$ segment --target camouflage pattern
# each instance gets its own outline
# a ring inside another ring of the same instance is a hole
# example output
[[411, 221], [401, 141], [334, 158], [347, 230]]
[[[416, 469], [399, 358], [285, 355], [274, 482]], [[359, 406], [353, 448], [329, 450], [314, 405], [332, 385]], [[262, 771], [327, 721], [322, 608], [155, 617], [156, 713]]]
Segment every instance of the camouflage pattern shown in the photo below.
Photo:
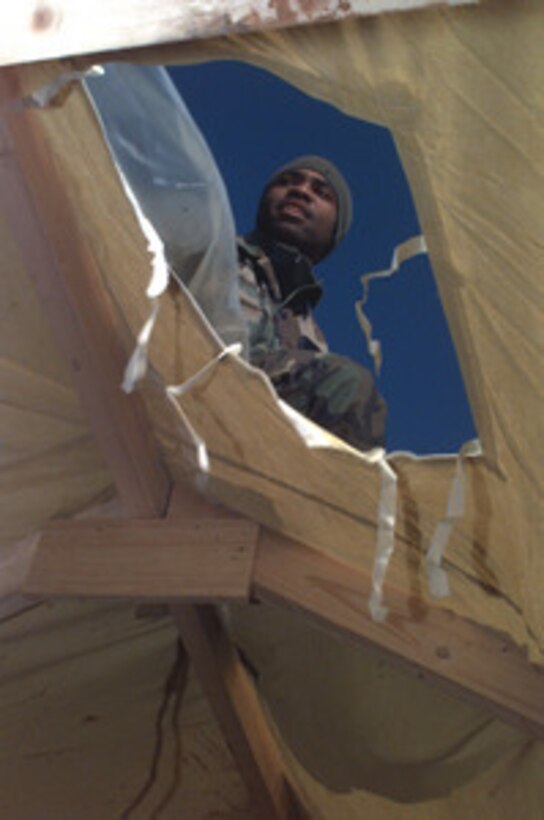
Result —
[[266, 372], [280, 397], [304, 415], [350, 444], [362, 450], [385, 445], [386, 404], [376, 389], [372, 375], [368, 370], [350, 359], [329, 352], [324, 338], [309, 309], [305, 304], [300, 291], [314, 286], [311, 282], [296, 291], [298, 299], [293, 308], [293, 299], [282, 300], [271, 262], [261, 250], [245, 243], [240, 258], [240, 295], [243, 310], [249, 325], [250, 362]]
[[377, 446], [385, 446], [386, 405], [376, 388], [370, 372], [352, 360], [338, 355], [304, 350], [274, 352], [254, 359], [252, 363], [267, 373], [280, 397], [301, 413], [356, 448], [367, 450]]
[[305, 297], [317, 300], [321, 293], [321, 287], [313, 278], [303, 283], [286, 300], [282, 300], [280, 289], [271, 261], [259, 247], [249, 244], [245, 239], [239, 239], [240, 262], [239, 275], [239, 290], [242, 309], [248, 323], [250, 358], [282, 350], [310, 349], [324, 352], [328, 350], [323, 334], [307, 308]]

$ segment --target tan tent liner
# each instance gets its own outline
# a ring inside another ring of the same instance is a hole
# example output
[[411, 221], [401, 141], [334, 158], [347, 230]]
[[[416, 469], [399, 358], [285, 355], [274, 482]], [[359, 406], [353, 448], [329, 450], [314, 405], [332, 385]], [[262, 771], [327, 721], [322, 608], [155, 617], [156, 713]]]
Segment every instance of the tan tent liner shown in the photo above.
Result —
[[[165, 686], [175, 658], [175, 632], [170, 621], [135, 619], [133, 609], [124, 604], [74, 603], [43, 607], [2, 625], [2, 721], [3, 733], [0, 773], [0, 807], [4, 816], [19, 820], [41, 817], [69, 818], [75, 815], [82, 820], [118, 817], [140, 793], [148, 778], [156, 745], [157, 718]], [[483, 719], [484, 744], [477, 745], [472, 763], [479, 774], [445, 798], [405, 805], [365, 791], [335, 794], [323, 787], [291, 759], [298, 781], [311, 797], [315, 819], [358, 820], [365, 815], [377, 820], [456, 820], [460, 817], [511, 820], [512, 816], [536, 820], [542, 814], [542, 745], [489, 726]], [[175, 697], [171, 695], [162, 721], [163, 737], [156, 779], [130, 818], [146, 820], [164, 799], [163, 818], [223, 818], [230, 820], [258, 820], [249, 808], [242, 784], [193, 675], [184, 689], [177, 719]], [[482, 771], [478, 758], [492, 732], [503, 748], [498, 761]], [[471, 765], [470, 743], [456, 752], [465, 765]], [[441, 706], [456, 709], [456, 700], [442, 700]], [[432, 695], [433, 691], [421, 683], [421, 697]], [[405, 681], [392, 679], [390, 687], [402, 688]], [[413, 766], [404, 771], [405, 782], [413, 776]]]

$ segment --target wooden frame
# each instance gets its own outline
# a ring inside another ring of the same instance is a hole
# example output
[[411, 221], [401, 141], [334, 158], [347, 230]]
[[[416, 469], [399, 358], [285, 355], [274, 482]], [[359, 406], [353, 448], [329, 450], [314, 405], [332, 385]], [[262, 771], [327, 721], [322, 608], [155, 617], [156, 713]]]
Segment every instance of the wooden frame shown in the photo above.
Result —
[[334, 0], [311, 0], [301, 4], [263, 2], [259, 0], [215, 0], [199, 6], [184, 0], [149, 0], [143, 3], [132, 0], [95, 0], [91, 12], [85, 0], [58, 0], [54, 3], [26, 1], [20, 4], [16, 13], [3, 16], [0, 38], [0, 65], [48, 59], [65, 56], [193, 39], [340, 19], [363, 13], [372, 14], [394, 9], [406, 10], [424, 5], [435, 5], [447, 0], [375, 0], [367, 3], [364, 13], [350, 2], [339, 3]]
[[[165, 521], [64, 522], [51, 524], [45, 532], [26, 583], [26, 594], [55, 597], [114, 597], [154, 601], [158, 600], [211, 603], [257, 600], [294, 609], [317, 626], [371, 647], [496, 717], [544, 740], [544, 670], [529, 664], [522, 650], [506, 637], [439, 608], [431, 609], [423, 621], [415, 621], [410, 612], [406, 595], [388, 585], [389, 618], [384, 625], [372, 621], [366, 608], [372, 582], [369, 575], [344, 565], [278, 533], [261, 528], [257, 541], [257, 529], [245, 528], [249, 523], [240, 518], [236, 529], [220, 508], [200, 502], [198, 510], [164, 527]], [[238, 544], [227, 543], [217, 551], [217, 535], [223, 529], [227, 538], [238, 531]], [[144, 580], [139, 569], [145, 565], [144, 553], [153, 553], [153, 564]], [[208, 564], [207, 554], [213, 555], [214, 573], [199, 571]], [[176, 491], [191, 500], [191, 490], [180, 487]], [[171, 578], [177, 585], [177, 595], [172, 593]], [[200, 530], [199, 540], [194, 540], [194, 527]]]

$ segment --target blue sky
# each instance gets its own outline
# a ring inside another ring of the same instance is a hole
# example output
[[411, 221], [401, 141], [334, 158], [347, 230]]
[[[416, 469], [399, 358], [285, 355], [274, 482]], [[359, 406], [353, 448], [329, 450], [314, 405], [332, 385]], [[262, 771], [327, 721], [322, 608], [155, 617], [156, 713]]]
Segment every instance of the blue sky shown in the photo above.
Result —
[[[360, 275], [389, 266], [394, 246], [420, 231], [410, 192], [391, 137], [386, 129], [342, 115], [329, 105], [313, 99], [260, 69], [230, 61], [170, 69], [171, 76], [210, 146], [226, 184], [239, 233], [252, 229], [256, 205], [265, 181], [279, 165], [299, 154], [319, 153], [333, 160], [348, 179], [354, 199], [354, 224], [344, 243], [315, 269], [326, 293], [316, 315], [332, 350], [349, 356], [372, 368], [355, 314], [354, 303], [361, 295]], [[396, 277], [373, 283], [366, 309], [383, 349], [384, 362], [378, 384], [388, 403], [388, 449], [424, 453], [457, 451], [463, 442], [476, 435], [441, 304], [427, 256], [420, 256], [404, 264]]]

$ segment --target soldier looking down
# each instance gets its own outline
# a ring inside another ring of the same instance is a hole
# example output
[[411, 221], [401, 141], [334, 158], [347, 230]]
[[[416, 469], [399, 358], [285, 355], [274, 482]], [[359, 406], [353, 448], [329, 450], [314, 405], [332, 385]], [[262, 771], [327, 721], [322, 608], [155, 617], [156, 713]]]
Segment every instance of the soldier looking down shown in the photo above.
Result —
[[350, 359], [329, 352], [326, 342], [311, 313], [322, 296], [322, 287], [314, 277], [313, 266], [327, 256], [344, 237], [351, 223], [352, 207], [350, 191], [342, 175], [331, 162], [321, 157], [308, 155], [297, 158], [280, 168], [267, 183], [259, 203], [255, 230], [238, 241], [240, 268], [240, 295], [243, 310], [249, 325], [250, 362], [267, 373], [279, 397], [307, 417], [352, 445], [362, 450], [385, 445], [386, 406], [368, 370]]

